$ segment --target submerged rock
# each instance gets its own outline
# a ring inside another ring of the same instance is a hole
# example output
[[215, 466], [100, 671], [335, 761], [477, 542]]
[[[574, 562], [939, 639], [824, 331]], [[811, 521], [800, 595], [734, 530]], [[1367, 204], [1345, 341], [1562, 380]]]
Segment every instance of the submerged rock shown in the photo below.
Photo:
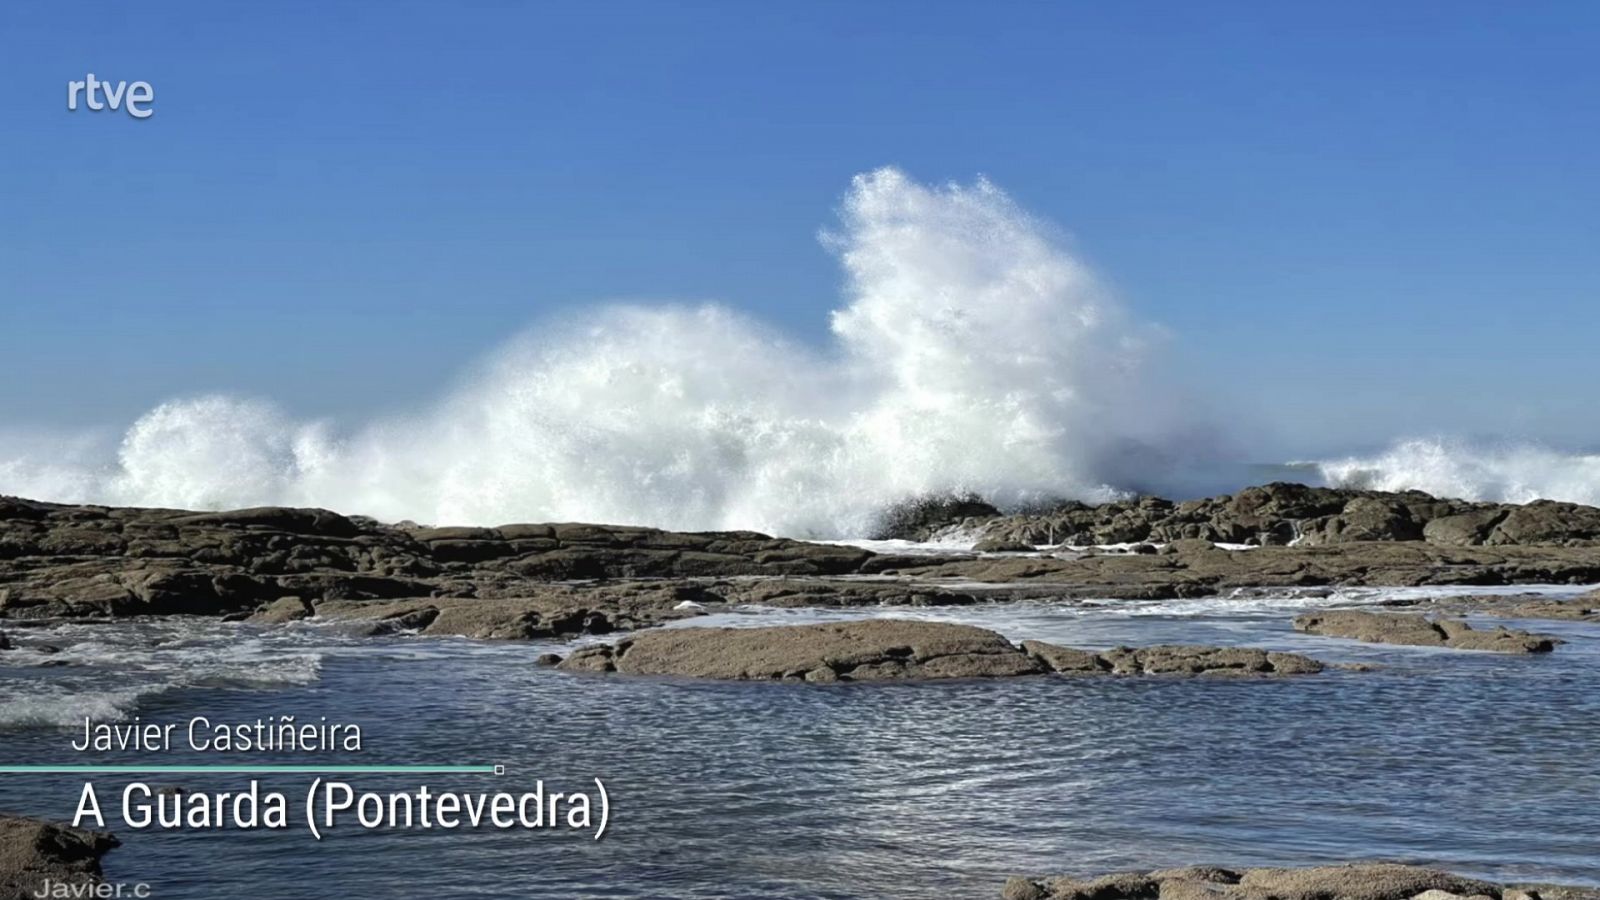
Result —
[[1254, 649], [1167, 645], [1144, 648], [1120, 648], [1100, 653], [1029, 640], [1019, 648], [998, 633], [972, 626], [902, 619], [868, 619], [849, 622], [751, 628], [688, 628], [651, 631], [609, 645], [580, 648], [558, 664], [567, 671], [676, 676], [732, 680], [794, 680], [816, 682], [1008, 677], [1056, 673], [1068, 675], [1274, 675], [1309, 674], [1321, 671], [1323, 665], [1306, 657]]
[[75, 829], [36, 819], [0, 814], [0, 897], [10, 898], [32, 897], [38, 895], [45, 881], [72, 886], [93, 886], [101, 881], [100, 857], [120, 843], [109, 833]]
[[1431, 619], [1418, 615], [1373, 612], [1362, 610], [1326, 610], [1298, 615], [1293, 622], [1295, 629], [1306, 633], [1351, 639], [1372, 643], [1446, 647], [1464, 650], [1482, 650], [1509, 653], [1549, 653], [1560, 641], [1551, 637], [1500, 627], [1490, 631], [1475, 630], [1463, 621], [1439, 618]]
[[1553, 886], [1510, 886], [1461, 876], [1430, 868], [1392, 863], [1357, 863], [1317, 867], [1234, 869], [1199, 866], [1139, 873], [1120, 873], [1084, 879], [1065, 877], [1034, 879], [1013, 876], [1000, 891], [1003, 900], [1222, 900], [1462, 900], [1479, 897], [1488, 900], [1597, 900], [1600, 889]]

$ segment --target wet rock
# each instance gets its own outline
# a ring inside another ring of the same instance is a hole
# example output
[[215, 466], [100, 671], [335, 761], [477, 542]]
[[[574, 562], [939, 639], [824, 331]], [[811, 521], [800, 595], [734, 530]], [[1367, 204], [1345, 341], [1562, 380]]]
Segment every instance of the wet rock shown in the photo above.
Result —
[[1193, 645], [1160, 645], [1142, 648], [1119, 647], [1099, 653], [1029, 640], [1022, 643], [1023, 650], [1057, 673], [1071, 675], [1085, 674], [1211, 676], [1272, 676], [1314, 674], [1323, 671], [1323, 663], [1298, 654], [1273, 652], [1254, 648], [1217, 647]]
[[1482, 898], [1489, 900], [1526, 900], [1530, 895], [1549, 900], [1597, 900], [1600, 891], [1592, 888], [1540, 888], [1536, 894], [1527, 887], [1506, 886], [1418, 866], [1389, 863], [1358, 863], [1304, 868], [1265, 868], [1238, 870], [1215, 867], [1191, 867], [1142, 873], [1123, 873], [1084, 879], [1062, 877], [1038, 879], [1011, 877], [1001, 890], [1002, 900], [1208, 900], [1435, 900]]
[[977, 542], [972, 549], [976, 552], [989, 552], [993, 553], [1010, 552], [1034, 552], [1036, 549], [1035, 545], [1020, 541], [1001, 538], [987, 538]]
[[816, 682], [1000, 677], [1041, 674], [1047, 671], [1035, 658], [1019, 650], [999, 634], [971, 626], [911, 620], [870, 619], [851, 622], [757, 628], [686, 628], [651, 631], [609, 646], [586, 647], [573, 652], [559, 665], [563, 670], [616, 672], [632, 675], [663, 675], [732, 680], [800, 680]]
[[1007, 879], [1001, 893], [1002, 900], [1048, 900], [1048, 893], [1044, 887], [1032, 881], [1021, 877], [1014, 876]]
[[1397, 605], [1428, 608], [1456, 614], [1469, 613], [1517, 619], [1537, 619], [1600, 622], [1600, 593], [1591, 593], [1575, 599], [1553, 599], [1536, 595], [1469, 595], [1437, 598], [1429, 600], [1404, 601]]
[[1372, 612], [1361, 610], [1326, 610], [1298, 615], [1293, 622], [1295, 629], [1306, 633], [1345, 638], [1372, 643], [1446, 647], [1464, 650], [1481, 650], [1521, 654], [1550, 652], [1560, 641], [1550, 637], [1501, 627], [1490, 631], [1477, 631], [1463, 621], [1439, 618], [1430, 619], [1420, 615]]
[[280, 624], [312, 617], [315, 613], [314, 606], [302, 597], [292, 595], [280, 598], [252, 615], [250, 621], [263, 624]]
[[978, 521], [990, 519], [1000, 514], [998, 509], [974, 495], [924, 497], [897, 505], [886, 512], [871, 537], [880, 540], [895, 539], [917, 541], [925, 541], [937, 530], [971, 520]]
[[1314, 674], [1323, 671], [1323, 665], [1315, 660], [1298, 654], [1274, 652], [1253, 648], [1196, 646], [1192, 645], [1160, 645], [1146, 648], [1119, 647], [1100, 655], [1109, 663], [1112, 674], [1233, 676]]
[[391, 601], [329, 601], [316, 606], [319, 619], [331, 622], [348, 622], [357, 632], [376, 635], [412, 632], [433, 636], [458, 636], [484, 640], [524, 640], [579, 637], [642, 628], [700, 614], [700, 609], [680, 607], [685, 600], [710, 596], [701, 586], [647, 582], [589, 586], [545, 585], [521, 597], [475, 598], [427, 598]]
[[1021, 645], [1022, 650], [1053, 671], [1064, 674], [1100, 674], [1110, 672], [1112, 668], [1111, 663], [1100, 655], [1090, 651], [1060, 646], [1038, 640], [1024, 640]]
[[119, 843], [110, 833], [75, 829], [35, 819], [0, 814], [0, 897], [32, 897], [39, 893], [45, 881], [72, 886], [93, 886], [101, 881], [100, 857]]
[[[1440, 499], [1417, 491], [1393, 492], [1322, 488], [1286, 483], [1246, 488], [1235, 494], [1176, 503], [1149, 496], [1092, 506], [1065, 502], [1053, 508], [1023, 515], [996, 515], [980, 519], [947, 519], [943, 529], [976, 532], [980, 538], [1054, 544], [1051, 535], [1074, 545], [1194, 539], [1273, 546], [1297, 541], [1307, 547], [1367, 542], [1427, 542], [1442, 546], [1600, 546], [1600, 508], [1540, 500], [1523, 506]], [[921, 522], [923, 532], [939, 533], [926, 520]]]
[[0, 651], [4, 651], [13, 649], [13, 644], [7, 635], [2, 631], [0, 631]]
[[1100, 653], [1030, 640], [1017, 647], [997, 633], [972, 626], [899, 619], [868, 619], [851, 622], [756, 628], [686, 628], [651, 631], [610, 645], [580, 648], [560, 663], [562, 670], [640, 675], [665, 675], [734, 680], [873, 681], [919, 679], [1006, 677], [1055, 673], [1066, 675], [1288, 675], [1321, 672], [1322, 664], [1305, 657], [1253, 649], [1168, 645], [1145, 648], [1122, 648]]

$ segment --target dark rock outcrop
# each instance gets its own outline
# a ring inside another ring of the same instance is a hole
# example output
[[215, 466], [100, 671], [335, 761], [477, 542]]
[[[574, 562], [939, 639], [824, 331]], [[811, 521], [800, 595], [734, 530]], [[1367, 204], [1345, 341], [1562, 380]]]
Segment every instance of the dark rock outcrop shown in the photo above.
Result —
[[1440, 618], [1430, 619], [1420, 615], [1374, 612], [1362, 610], [1325, 610], [1298, 615], [1293, 622], [1295, 629], [1307, 633], [1377, 643], [1443, 647], [1462, 650], [1481, 650], [1508, 653], [1549, 653], [1560, 641], [1550, 637], [1502, 627], [1489, 631], [1475, 630], [1463, 621]]
[[1071, 675], [1272, 675], [1311, 674], [1322, 670], [1321, 663], [1302, 656], [1251, 649], [1167, 645], [1145, 648], [1119, 648], [1099, 653], [1026, 640], [1019, 649], [998, 633], [971, 626], [901, 619], [868, 619], [849, 622], [751, 628], [687, 628], [658, 630], [637, 635], [610, 645], [578, 649], [558, 665], [564, 670], [736, 680], [783, 680], [817, 682], [1006, 677], [1055, 673]]
[[1487, 900], [1597, 900], [1600, 889], [1541, 885], [1510, 886], [1461, 876], [1430, 868], [1392, 863], [1359, 863], [1302, 868], [1231, 869], [1206, 865], [1139, 873], [1120, 873], [1084, 879], [1065, 877], [1037, 879], [1012, 877], [1001, 890], [1003, 900], [1222, 900], [1465, 900], [1472, 897]]
[[[274, 624], [312, 616], [383, 619], [388, 630], [548, 637], [593, 634], [657, 624], [678, 617], [677, 603], [787, 606], [958, 605], [997, 599], [1155, 599], [1212, 595], [1238, 589], [1354, 585], [1491, 585], [1600, 582], [1600, 546], [1574, 537], [1588, 527], [1581, 508], [1538, 503], [1488, 520], [1479, 543], [1456, 547], [1429, 540], [1348, 541], [1406, 534], [1395, 522], [1423, 523], [1423, 533], [1460, 505], [1419, 495], [1372, 495], [1273, 485], [1211, 500], [1174, 504], [1154, 498], [1096, 507], [1066, 505], [1046, 515], [1099, 541], [1162, 540], [1161, 552], [1103, 554], [895, 555], [740, 532], [678, 533], [646, 528], [569, 524], [458, 528], [391, 526], [321, 510], [264, 508], [215, 513], [52, 504], [0, 497], [0, 619], [19, 621], [194, 614]], [[1038, 517], [987, 518], [987, 547], [1013, 549], [1049, 539]], [[1249, 536], [1274, 545], [1286, 530], [1321, 534], [1333, 543], [1226, 550], [1212, 542]], [[460, 625], [465, 603], [488, 601], [471, 625]], [[1537, 536], [1562, 538], [1561, 545], [1514, 543]], [[970, 513], [969, 499], [935, 506]], [[1562, 533], [1554, 523], [1570, 514], [1573, 527]]]
[[925, 542], [934, 531], [952, 524], [967, 521], [977, 522], [999, 516], [1000, 510], [975, 495], [922, 497], [896, 505], [885, 513], [871, 537], [880, 540], [897, 539]]
[[1047, 511], [1022, 515], [975, 517], [968, 511], [953, 512], [940, 527], [932, 521], [937, 508], [929, 509], [919, 521], [919, 533], [931, 535], [943, 530], [958, 530], [987, 539], [1024, 544], [1116, 544], [1142, 541], [1167, 542], [1189, 538], [1228, 543], [1318, 546], [1380, 541], [1395, 542], [1423, 541], [1441, 546], [1600, 546], [1600, 508], [1543, 500], [1521, 505], [1439, 499], [1418, 491], [1389, 492], [1311, 487], [1281, 482], [1242, 490], [1235, 494], [1178, 503], [1150, 496], [1092, 506], [1069, 501]]
[[[185, 614], [217, 615], [254, 611], [294, 596], [314, 605], [327, 601], [446, 597], [510, 598], [558, 581], [598, 579], [840, 575], [857, 572], [873, 554], [855, 548], [778, 539], [750, 532], [675, 533], [646, 528], [568, 524], [503, 526], [499, 528], [403, 528], [318, 510], [267, 508], [216, 513], [62, 505], [0, 497], [0, 618], [74, 618]], [[269, 618], [293, 614], [293, 605], [284, 602]]]
[[119, 844], [109, 833], [75, 829], [35, 819], [0, 814], [0, 898], [19, 898], [36, 896], [45, 881], [74, 886], [93, 885], [100, 882], [102, 874], [99, 861], [103, 854]]

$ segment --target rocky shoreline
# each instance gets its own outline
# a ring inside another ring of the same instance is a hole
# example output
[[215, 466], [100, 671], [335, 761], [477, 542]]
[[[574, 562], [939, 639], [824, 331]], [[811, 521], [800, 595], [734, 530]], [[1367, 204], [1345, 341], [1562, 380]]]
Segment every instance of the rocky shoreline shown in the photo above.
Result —
[[[856, 547], [782, 539], [750, 532], [676, 533], [647, 528], [578, 524], [527, 524], [478, 529], [391, 525], [317, 509], [266, 508], [216, 512], [64, 505], [0, 497], [0, 618], [16, 624], [61, 619], [97, 621], [144, 615], [203, 615], [279, 623], [311, 616], [374, 621], [376, 631], [408, 631], [499, 639], [561, 638], [651, 627], [706, 609], [747, 604], [814, 607], [965, 605], [993, 600], [1156, 599], [1209, 596], [1245, 589], [1600, 583], [1600, 509], [1543, 503], [1509, 507], [1436, 500], [1425, 495], [1338, 491], [1279, 484], [1183, 505], [1153, 498], [1095, 507], [1069, 505], [1042, 515], [974, 517], [971, 504], [923, 509], [916, 533], [966, 529], [986, 541], [1041, 540], [1040, 522], [1078, 523], [1066, 537], [1171, 541], [1163, 546], [1145, 545], [1120, 553], [1062, 548], [1024, 552], [876, 553]], [[1357, 527], [1380, 509], [1393, 521], [1423, 522], [1419, 529]], [[1452, 544], [1460, 516], [1491, 523]], [[1263, 546], [1233, 550], [1212, 542], [1244, 536]], [[1273, 542], [1291, 531], [1301, 539], [1294, 547]], [[965, 516], [958, 521], [937, 519], [940, 512]]]
[[1431, 619], [1421, 615], [1388, 613], [1349, 609], [1334, 609], [1302, 614], [1293, 620], [1295, 630], [1311, 634], [1345, 638], [1367, 642], [1521, 654], [1548, 653], [1562, 642], [1555, 638], [1501, 626], [1491, 630], [1477, 630], [1464, 621], [1436, 617]]
[[[277, 627], [314, 618], [366, 635], [416, 634], [494, 640], [562, 639], [628, 633], [542, 661], [576, 676], [646, 676], [835, 684], [978, 678], [1191, 677], [1271, 678], [1314, 675], [1330, 667], [1308, 656], [1244, 647], [1173, 645], [1084, 649], [1025, 639], [1019, 645], [987, 629], [907, 618], [759, 628], [658, 628], [685, 618], [742, 606], [831, 608], [960, 606], [1007, 600], [1155, 600], [1289, 589], [1310, 593], [1350, 586], [1505, 586], [1504, 596], [1455, 595], [1378, 610], [1326, 610], [1300, 616], [1297, 629], [1328, 638], [1515, 653], [1547, 653], [1561, 642], [1527, 631], [1469, 625], [1449, 616], [1483, 614], [1600, 622], [1600, 592], [1573, 601], [1515, 593], [1515, 585], [1600, 583], [1600, 510], [1566, 504], [1465, 504], [1426, 497], [1271, 485], [1220, 498], [1177, 505], [1157, 498], [1005, 516], [971, 502], [923, 506], [897, 536], [968, 536], [973, 551], [910, 553], [775, 538], [752, 532], [679, 533], [629, 526], [540, 524], [458, 529], [391, 524], [314, 509], [263, 508], [220, 512], [75, 506], [0, 497], [0, 653], [14, 644], [43, 649], [31, 628], [64, 621], [102, 623], [143, 616], [203, 616]], [[1194, 868], [1094, 878], [1013, 878], [1003, 889], [1007, 900], [1456, 900], [1600, 900], [1600, 891], [1499, 885], [1414, 867], [1364, 864], [1313, 869]], [[0, 897], [48, 878], [65, 883], [94, 883], [114, 837], [0, 815]], [[1081, 541], [1131, 544], [1126, 550], [1073, 547]]]
[[1423, 542], [1446, 547], [1497, 546], [1594, 546], [1600, 543], [1600, 508], [1545, 500], [1522, 504], [1487, 503], [1438, 498], [1419, 491], [1391, 492], [1311, 487], [1282, 482], [1244, 489], [1232, 495], [1178, 502], [1147, 496], [1093, 506], [1072, 501], [1024, 514], [1005, 515], [977, 498], [924, 501], [890, 515], [877, 537], [926, 541], [958, 533], [999, 544], [1086, 546], [1143, 542], [1164, 543], [1188, 539], [1252, 545], [1335, 545], [1370, 542]]
[[851, 622], [747, 628], [697, 628], [654, 630], [610, 644], [581, 648], [555, 664], [564, 671], [687, 677], [728, 680], [793, 681], [820, 683], [1011, 677], [1052, 674], [1075, 676], [1104, 675], [1149, 675], [1230, 677], [1316, 674], [1324, 669], [1322, 663], [1301, 655], [1245, 648], [1169, 645], [1140, 648], [1119, 647], [1101, 653], [1029, 640], [1017, 646], [998, 633], [973, 626], [902, 619], [869, 619]]

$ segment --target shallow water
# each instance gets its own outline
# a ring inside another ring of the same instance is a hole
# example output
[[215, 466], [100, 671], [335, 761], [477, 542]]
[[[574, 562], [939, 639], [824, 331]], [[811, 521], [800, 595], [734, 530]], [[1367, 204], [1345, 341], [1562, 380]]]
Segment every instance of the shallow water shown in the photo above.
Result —
[[[83, 715], [182, 721], [203, 713], [217, 722], [289, 714], [360, 723], [366, 749], [349, 763], [502, 762], [507, 776], [427, 776], [435, 790], [525, 790], [542, 777], [550, 788], [581, 787], [598, 776], [611, 792], [612, 818], [604, 839], [566, 831], [334, 832], [318, 845], [302, 826], [281, 832], [120, 832], [125, 844], [104, 860], [108, 878], [151, 882], [157, 897], [995, 897], [1006, 875], [1219, 862], [1228, 864], [1306, 864], [1354, 857], [1390, 857], [1435, 863], [1482, 876], [1600, 883], [1600, 628], [1574, 623], [1521, 623], [1571, 642], [1542, 658], [1374, 646], [1294, 634], [1288, 623], [1296, 609], [1330, 603], [1370, 602], [1415, 591], [1359, 591], [1328, 598], [1273, 597], [1083, 607], [1025, 602], [963, 609], [820, 611], [756, 610], [700, 618], [687, 624], [765, 624], [863, 615], [914, 615], [990, 626], [1014, 638], [1037, 637], [1086, 647], [1191, 640], [1314, 652], [1320, 659], [1378, 662], [1380, 671], [1284, 680], [1038, 679], [904, 685], [721, 684], [577, 677], [533, 666], [549, 645], [345, 637], [320, 627], [271, 630], [189, 621], [94, 627], [95, 640], [46, 657], [29, 651], [0, 655], [0, 744], [15, 763], [83, 762], [63, 728]], [[0, 808], [69, 819], [82, 777], [0, 776]], [[177, 776], [189, 790], [239, 790], [240, 776]], [[400, 790], [422, 782], [395, 775], [348, 779], [360, 788]], [[85, 632], [13, 632], [25, 642], [83, 640]], [[310, 777], [272, 775], [262, 785], [301, 794]], [[306, 756], [251, 755], [226, 762], [308, 762]], [[215, 755], [165, 754], [159, 762], [217, 762]], [[131, 778], [106, 775], [95, 783], [109, 797]], [[155, 760], [108, 753], [94, 762]]]

